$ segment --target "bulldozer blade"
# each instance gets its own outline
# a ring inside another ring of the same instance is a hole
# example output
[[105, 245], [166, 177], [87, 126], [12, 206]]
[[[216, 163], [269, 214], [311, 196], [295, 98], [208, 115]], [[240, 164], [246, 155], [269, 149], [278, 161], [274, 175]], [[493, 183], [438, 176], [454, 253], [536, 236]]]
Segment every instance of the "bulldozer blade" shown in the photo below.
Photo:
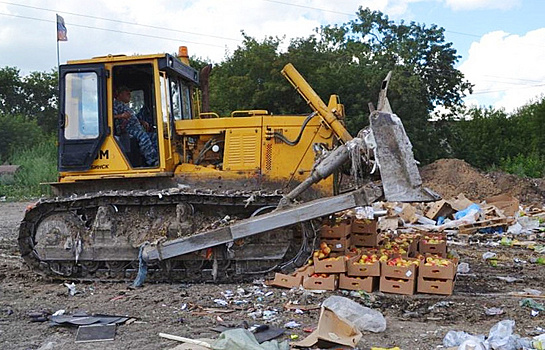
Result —
[[376, 145], [375, 156], [379, 166], [382, 182], [384, 194], [387, 201], [410, 202], [421, 202], [434, 201], [440, 199], [440, 196], [428, 189], [422, 187], [422, 181], [414, 157], [411, 144], [407, 136], [401, 120], [394, 113], [389, 113], [383, 108], [371, 113], [370, 118], [370, 124]]

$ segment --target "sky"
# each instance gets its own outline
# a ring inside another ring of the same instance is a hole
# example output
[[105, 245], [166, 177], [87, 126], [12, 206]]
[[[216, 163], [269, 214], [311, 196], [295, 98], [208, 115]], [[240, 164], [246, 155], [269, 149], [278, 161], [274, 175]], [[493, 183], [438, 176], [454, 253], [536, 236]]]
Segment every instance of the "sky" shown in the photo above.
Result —
[[[308, 37], [317, 27], [345, 23], [356, 18], [355, 14], [360, 6], [383, 12], [393, 21], [416, 22], [427, 26], [436, 25], [445, 29], [446, 40], [452, 43], [460, 58], [456, 66], [474, 86], [474, 93], [465, 98], [466, 104], [481, 107], [492, 107], [510, 112], [545, 95], [545, 1], [541, 0], [310, 0], [190, 0], [179, 1], [159, 0], [150, 1], [134, 0], [12, 0], [0, 1], [0, 67], [17, 67], [23, 75], [35, 71], [49, 71], [69, 60], [116, 54], [176, 53], [181, 45], [188, 46], [189, 55], [219, 63], [242, 43], [241, 31], [259, 41], [271, 35], [284, 38], [286, 46], [291, 38]], [[68, 31], [68, 41], [58, 43], [57, 56], [56, 13], [63, 17]]]

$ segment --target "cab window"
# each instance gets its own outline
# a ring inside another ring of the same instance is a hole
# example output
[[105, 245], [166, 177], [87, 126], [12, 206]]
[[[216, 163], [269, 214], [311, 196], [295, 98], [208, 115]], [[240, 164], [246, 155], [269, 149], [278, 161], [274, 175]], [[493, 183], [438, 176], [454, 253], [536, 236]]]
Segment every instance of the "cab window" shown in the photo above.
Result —
[[184, 120], [191, 119], [191, 106], [190, 91], [189, 87], [180, 80], [172, 79], [171, 77], [170, 84], [170, 90], [172, 105], [172, 112], [175, 120]]
[[98, 78], [96, 72], [75, 72], [66, 74], [65, 79], [65, 92], [64, 111], [66, 116], [64, 132], [64, 136], [67, 140], [90, 139], [96, 139], [99, 135], [99, 110], [98, 87]]

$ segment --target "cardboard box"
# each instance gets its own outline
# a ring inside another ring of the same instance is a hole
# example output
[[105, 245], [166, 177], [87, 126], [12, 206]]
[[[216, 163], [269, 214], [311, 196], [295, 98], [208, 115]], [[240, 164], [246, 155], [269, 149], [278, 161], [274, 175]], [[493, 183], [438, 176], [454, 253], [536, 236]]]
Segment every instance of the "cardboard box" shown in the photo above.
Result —
[[491, 204], [495, 206], [499, 209], [507, 216], [513, 217], [519, 209], [519, 202], [516, 198], [506, 194], [502, 194], [487, 198], [484, 201], [489, 204]]
[[460, 193], [455, 197], [451, 200], [447, 201], [455, 211], [461, 211], [465, 209], [471, 205], [474, 204], [471, 200], [467, 199], [463, 193]]
[[454, 279], [440, 279], [430, 278], [419, 276], [417, 282], [417, 289], [418, 293], [435, 294], [446, 295], [450, 295], [453, 293], [454, 283]]
[[342, 273], [346, 272], [346, 256], [340, 256], [335, 258], [328, 258], [320, 260], [314, 259], [314, 265], [315, 273], [325, 273], [329, 274], [334, 273]]
[[303, 278], [302, 284], [305, 289], [314, 290], [335, 290], [337, 286], [337, 275], [332, 274], [327, 277], [319, 277], [307, 276]]
[[430, 206], [430, 208], [426, 211], [425, 216], [428, 218], [436, 221], [439, 217], [451, 217], [453, 213], [454, 215], [455, 210], [452, 207], [447, 201], [443, 200], [438, 200], [440, 201], [433, 202]]
[[436, 279], [454, 279], [457, 269], [457, 262], [451, 259], [451, 264], [444, 266], [433, 266], [425, 265], [425, 261], [421, 261], [420, 263], [418, 275], [422, 277]]
[[416, 283], [416, 279], [404, 279], [382, 276], [381, 275], [380, 279], [379, 289], [381, 292], [408, 295], [413, 295], [415, 292]]
[[380, 276], [381, 272], [380, 267], [380, 260], [372, 264], [359, 264], [358, 262], [361, 256], [357, 256], [349, 259], [346, 265], [346, 274], [349, 276]]
[[378, 284], [379, 277], [370, 276], [362, 277], [353, 277], [347, 276], [344, 274], [339, 275], [339, 289], [352, 290], [362, 290], [369, 293], [373, 292], [377, 288]]
[[377, 231], [377, 220], [365, 220], [367, 219], [361, 220], [357, 219], [352, 222], [352, 233], [376, 233]]
[[378, 247], [380, 243], [382, 240], [382, 235], [378, 233], [353, 233], [351, 237], [351, 244], [357, 247]]
[[322, 242], [326, 242], [326, 244], [330, 247], [332, 252], [340, 252], [344, 253], [349, 250], [350, 242], [350, 236], [348, 236], [344, 238], [334, 239], [323, 239]]
[[345, 221], [333, 226], [327, 225], [323, 225], [320, 230], [320, 235], [322, 239], [329, 238], [333, 238], [338, 239], [347, 237], [351, 232], [351, 222], [347, 222]]
[[419, 241], [418, 246], [418, 251], [422, 254], [434, 254], [446, 257], [447, 253], [447, 248], [446, 239], [444, 235], [425, 235], [428, 237], [432, 237], [432, 239], [437, 239], [442, 241], [439, 243], [429, 243], [429, 238], [424, 237]]
[[[386, 263], [388, 262], [381, 262], [381, 276], [398, 279], [407, 279], [412, 280], [416, 278], [417, 272], [417, 265], [411, 264], [408, 266], [391, 266]], [[403, 258], [406, 260], [413, 261], [417, 261], [417, 259], [407, 258]]]
[[402, 210], [399, 215], [402, 220], [407, 224], [408, 223], [412, 224], [415, 223], [418, 219], [418, 217], [416, 212], [416, 208], [412, 205], [408, 203], [404, 203], [402, 206]]
[[286, 288], [290, 288], [297, 287], [302, 283], [303, 276], [301, 275], [295, 275], [297, 276], [283, 274], [281, 273], [275, 273], [275, 277], [274, 279], [270, 284], [270, 285], [278, 287]]
[[377, 227], [379, 231], [384, 232], [397, 230], [399, 226], [399, 222], [400, 218], [398, 217], [380, 217], [380, 220]]
[[322, 307], [318, 323], [317, 329], [307, 337], [301, 341], [292, 343], [291, 345], [298, 348], [314, 348], [322, 344], [337, 345], [343, 348], [354, 349], [362, 338], [362, 333], [355, 327], [353, 323], [339, 316], [329, 309], [324, 307]]
[[301, 267], [294, 271], [295, 272], [291, 274], [294, 276], [299, 276], [303, 277], [305, 276], [309, 276], [315, 273], [313, 264], [309, 264]]

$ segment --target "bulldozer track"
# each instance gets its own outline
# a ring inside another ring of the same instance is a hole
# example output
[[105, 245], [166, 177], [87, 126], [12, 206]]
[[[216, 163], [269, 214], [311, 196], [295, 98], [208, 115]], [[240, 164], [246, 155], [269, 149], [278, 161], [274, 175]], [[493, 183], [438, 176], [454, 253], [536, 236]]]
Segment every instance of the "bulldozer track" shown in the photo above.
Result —
[[[261, 208], [275, 206], [282, 196], [277, 193], [241, 191], [192, 190], [172, 188], [160, 190], [141, 190], [122, 191], [116, 190], [61, 197], [40, 199], [36, 204], [28, 208], [20, 225], [18, 242], [21, 255], [26, 263], [36, 272], [51, 278], [72, 279], [87, 281], [128, 281], [134, 279], [138, 270], [138, 246], [151, 237], [159, 241], [167, 239], [170, 233], [184, 231], [178, 228], [187, 222], [176, 220], [177, 209], [180, 205], [191, 208], [188, 221], [200, 216], [202, 220], [192, 227], [190, 235], [208, 228], [212, 225], [227, 225], [232, 220], [246, 218]], [[294, 255], [294, 246], [284, 250], [290, 251], [289, 257], [279, 258], [272, 253], [269, 258], [258, 250], [261, 245], [266, 250], [269, 243], [277, 243], [281, 251], [281, 242], [292, 246], [294, 242], [292, 228], [254, 238], [253, 248], [246, 242], [234, 242], [232, 247], [220, 246], [174, 259], [156, 262], [148, 266], [148, 280], [160, 282], [181, 280], [191, 282], [246, 280], [269, 270], [283, 261], [288, 260]], [[108, 241], [102, 246], [96, 246], [96, 241], [103, 236], [108, 239], [114, 236], [131, 242], [132, 246], [123, 245], [118, 251]], [[104, 255], [103, 250], [111, 249], [109, 255]], [[134, 235], [140, 238], [131, 240]]]

